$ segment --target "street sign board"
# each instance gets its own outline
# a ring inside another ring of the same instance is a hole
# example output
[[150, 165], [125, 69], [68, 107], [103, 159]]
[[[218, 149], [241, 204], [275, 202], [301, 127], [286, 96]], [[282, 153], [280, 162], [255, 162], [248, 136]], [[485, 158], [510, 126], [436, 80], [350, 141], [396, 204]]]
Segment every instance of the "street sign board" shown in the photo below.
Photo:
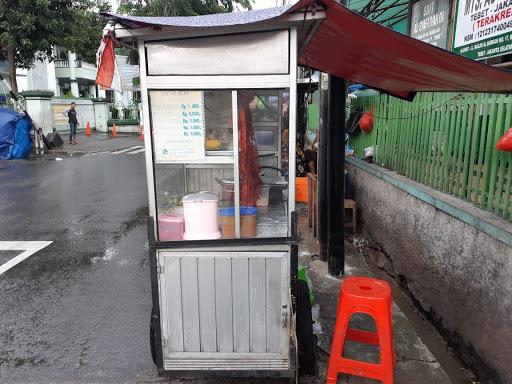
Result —
[[512, 0], [458, 0], [456, 8], [455, 35], [454, 33], [453, 48], [454, 52], [472, 59], [483, 59], [502, 55], [506, 54], [512, 50]]
[[415, 38], [441, 48], [445, 49], [447, 48], [448, 26], [450, 7], [450, 0], [421, 0], [414, 4], [412, 10], [412, 19], [410, 35]]

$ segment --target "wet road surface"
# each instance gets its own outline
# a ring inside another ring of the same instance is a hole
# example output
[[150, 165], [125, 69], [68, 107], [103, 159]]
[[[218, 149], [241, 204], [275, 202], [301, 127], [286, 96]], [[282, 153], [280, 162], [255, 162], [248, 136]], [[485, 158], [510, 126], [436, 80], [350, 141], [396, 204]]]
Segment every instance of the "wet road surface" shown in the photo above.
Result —
[[[0, 276], [0, 383], [89, 383], [152, 382], [156, 379], [149, 351], [149, 320], [151, 301], [145, 218], [147, 214], [147, 195], [143, 153], [131, 156], [101, 154], [54, 161], [0, 161], [0, 240], [7, 241], [49, 240], [54, 242]], [[4, 251], [0, 256], [0, 263], [16, 255], [11, 251]]]

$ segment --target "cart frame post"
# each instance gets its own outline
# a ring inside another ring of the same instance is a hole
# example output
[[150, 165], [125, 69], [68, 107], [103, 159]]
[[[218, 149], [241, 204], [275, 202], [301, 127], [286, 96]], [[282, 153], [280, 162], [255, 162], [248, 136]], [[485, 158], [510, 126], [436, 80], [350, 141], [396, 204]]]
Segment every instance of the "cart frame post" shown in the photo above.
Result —
[[319, 141], [317, 174], [318, 172], [318, 200], [317, 198], [318, 209], [317, 213], [318, 217], [318, 231], [317, 229], [319, 244], [319, 256], [322, 261], [327, 261], [328, 209], [327, 189], [328, 171], [327, 143], [329, 139], [328, 130], [329, 132], [328, 120], [328, 96], [329, 78], [327, 73], [321, 73], [319, 81], [320, 101]]
[[328, 130], [326, 143], [327, 149], [327, 177], [322, 180], [327, 184], [327, 226], [328, 230], [327, 239], [327, 257], [329, 274], [336, 276], [344, 274], [345, 255], [344, 242], [345, 227], [344, 222], [344, 193], [345, 188], [344, 184], [345, 160], [345, 114], [346, 84], [345, 80], [331, 75], [329, 76], [328, 101]]

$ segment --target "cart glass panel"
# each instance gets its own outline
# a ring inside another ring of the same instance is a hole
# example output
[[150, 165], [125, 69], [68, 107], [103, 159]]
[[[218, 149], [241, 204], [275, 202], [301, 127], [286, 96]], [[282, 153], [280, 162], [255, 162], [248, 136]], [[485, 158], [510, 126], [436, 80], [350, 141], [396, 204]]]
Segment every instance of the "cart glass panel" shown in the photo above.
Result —
[[149, 95], [154, 163], [158, 240], [164, 241], [216, 239], [221, 237], [218, 225], [218, 209], [223, 203], [219, 201], [222, 196], [222, 186], [220, 180], [233, 177], [232, 91], [223, 90], [150, 90]]
[[277, 89], [262, 89], [260, 90], [241, 90], [237, 93], [239, 144], [240, 203], [240, 237], [259, 237], [267, 238], [288, 236], [288, 171], [283, 169], [281, 155], [283, 147], [288, 147], [287, 134], [285, 143], [281, 140], [283, 133], [287, 131], [288, 91]]

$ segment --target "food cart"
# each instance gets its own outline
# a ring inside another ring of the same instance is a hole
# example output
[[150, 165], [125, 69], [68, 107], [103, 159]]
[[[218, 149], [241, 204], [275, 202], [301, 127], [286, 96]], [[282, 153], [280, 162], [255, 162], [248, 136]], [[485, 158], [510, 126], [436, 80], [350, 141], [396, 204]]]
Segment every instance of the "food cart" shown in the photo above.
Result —
[[151, 346], [160, 373], [184, 376], [188, 374], [290, 377], [295, 375], [301, 342], [300, 331], [308, 328], [300, 317], [302, 294], [297, 283], [297, 242], [294, 196], [297, 62], [330, 74], [328, 94], [329, 113], [322, 129], [319, 168], [327, 172], [319, 180], [319, 200], [324, 203], [323, 211], [326, 252], [330, 274], [338, 275], [343, 255], [343, 182], [344, 162], [343, 139], [345, 89], [343, 79], [350, 79], [407, 100], [422, 91], [510, 92], [510, 73], [463, 58], [398, 33], [363, 18], [340, 5], [337, 0], [300, 0], [294, 6], [261, 11], [183, 18], [143, 18], [108, 14], [116, 41], [139, 52], [150, 215], [148, 225], [153, 306], [151, 317]]
[[[301, 29], [321, 18], [321, 13], [294, 14], [263, 24], [252, 23], [250, 19], [261, 19], [262, 11], [234, 14], [169, 19], [170, 26], [152, 27], [147, 18], [130, 18], [108, 14], [117, 41], [128, 46], [138, 46], [150, 217], [148, 223], [153, 308], [151, 318], [151, 345], [155, 362], [161, 374], [179, 376], [216, 374], [226, 376], [295, 377], [298, 364], [297, 329], [296, 303], [307, 301], [305, 291], [299, 299], [295, 290], [297, 275], [297, 225], [295, 211], [295, 162], [297, 63], [297, 37]], [[311, 334], [310, 313], [306, 317], [304, 328]]]

